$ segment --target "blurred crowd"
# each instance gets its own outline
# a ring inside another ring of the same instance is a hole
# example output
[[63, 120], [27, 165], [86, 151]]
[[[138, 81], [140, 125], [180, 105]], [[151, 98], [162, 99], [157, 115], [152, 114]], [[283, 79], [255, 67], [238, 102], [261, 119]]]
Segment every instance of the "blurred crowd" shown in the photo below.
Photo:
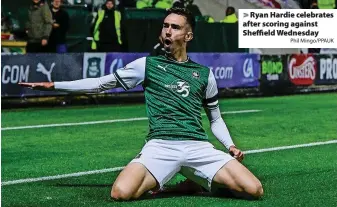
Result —
[[39, 0], [32, 0], [32, 4], [28, 12], [28, 18], [25, 27], [25, 32], [27, 33], [28, 39], [26, 49], [26, 53], [50, 52], [54, 52], [63, 53], [67, 52], [66, 43], [66, 35], [69, 25], [69, 16], [66, 11], [61, 8], [61, 0], [53, 0], [51, 7], [46, 3]]
[[[125, 7], [133, 7], [137, 9], [168, 9], [172, 7], [185, 7], [193, 13], [197, 21], [203, 21], [209, 23], [215, 23], [214, 18], [208, 14], [202, 14], [198, 6], [191, 0], [97, 0], [93, 1], [89, 0], [51, 0], [51, 4], [46, 0], [30, 0], [31, 4], [29, 8], [25, 26], [25, 34], [27, 41], [26, 52], [31, 53], [47, 52], [52, 53], [63, 53], [67, 52], [67, 33], [71, 25], [69, 15], [66, 10], [61, 7], [65, 4], [70, 5], [83, 4], [87, 5], [92, 12], [94, 18], [91, 25], [82, 25], [90, 29], [91, 39], [91, 51], [102, 52], [117, 52], [121, 51], [122, 39], [122, 28], [121, 30], [122, 13]], [[298, 0], [301, 5], [305, 8], [309, 8], [314, 9], [336, 7], [335, 0]], [[2, 12], [1, 21], [2, 36], [16, 29], [17, 25], [14, 19], [10, 18]], [[224, 18], [218, 22], [226, 23], [236, 23], [238, 20], [235, 7], [227, 6]], [[257, 0], [267, 6], [275, 8], [281, 8], [279, 1], [273, 0]], [[91, 4], [95, 1], [95, 5]], [[258, 1], [256, 0], [248, 0], [251, 1]]]
[[[168, 9], [172, 7], [184, 7], [188, 9], [194, 14], [197, 19], [210, 23], [215, 23], [214, 19], [209, 15], [203, 15], [197, 5], [195, 5], [193, 0], [135, 0], [133, 5], [127, 4], [127, 1], [105, 0], [101, 4], [97, 4], [96, 9], [93, 6], [92, 12], [94, 17], [90, 29], [92, 38], [91, 47], [91, 51], [102, 52], [117, 52], [121, 51], [122, 39], [121, 18], [122, 20], [121, 8], [133, 6], [137, 9]], [[50, 5], [46, 0], [30, 0], [32, 1], [28, 11], [27, 21], [25, 25], [25, 35], [27, 40], [26, 53], [63, 53], [67, 52], [66, 39], [70, 21], [69, 16], [66, 10], [62, 8], [62, 4], [68, 4], [85, 3], [85, 1], [75, 0], [71, 2], [63, 0], [52, 0]], [[237, 22], [237, 18], [234, 7], [228, 7], [226, 11], [226, 16], [219, 22], [228, 23], [233, 23]], [[2, 33], [10, 32], [16, 24], [2, 13]]]

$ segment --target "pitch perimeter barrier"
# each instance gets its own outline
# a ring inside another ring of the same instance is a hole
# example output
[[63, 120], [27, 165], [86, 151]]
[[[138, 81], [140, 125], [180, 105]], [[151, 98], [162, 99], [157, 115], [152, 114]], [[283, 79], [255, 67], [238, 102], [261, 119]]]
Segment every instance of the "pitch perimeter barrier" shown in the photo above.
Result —
[[[324, 85], [337, 85], [337, 55], [317, 54], [264, 55], [243, 53], [189, 53], [189, 57], [194, 61], [210, 68], [213, 72], [217, 82], [219, 89], [257, 88], [260, 92], [273, 94], [284, 93], [288, 88], [313, 87]], [[21, 87], [16, 84], [20, 82], [63, 81], [77, 80], [84, 78], [93, 78], [111, 74], [119, 68], [123, 68], [127, 64], [136, 59], [148, 55], [147, 53], [70, 53], [66, 54], [38, 54], [16, 55], [2, 55], [1, 71], [2, 89], [1, 93], [2, 97], [50, 96], [59, 95], [64, 95], [64, 92], [37, 91]], [[104, 93], [123, 93], [125, 92], [122, 88], [108, 90]], [[140, 92], [144, 90], [141, 85], [127, 92]]]
[[260, 91], [265, 94], [277, 94], [290, 92], [300, 88], [311, 88], [309, 89], [317, 88], [329, 90], [329, 85], [337, 85], [337, 54], [289, 54], [287, 55], [261, 55], [261, 68]]
[[82, 72], [83, 54], [73, 54], [70, 53], [66, 54], [37, 54], [15, 55], [2, 55], [1, 66], [1, 97], [14, 97], [37, 96], [52, 96], [66, 94], [61, 92], [49, 91], [41, 91], [33, 90], [19, 86], [17, 82], [39, 82], [62, 81], [68, 81], [80, 79], [82, 78]]
[[[85, 53], [83, 54], [39, 54], [17, 55], [8, 55], [2, 56], [2, 97], [46, 96], [55, 95], [61, 95], [65, 93], [57, 92], [49, 92], [35, 91], [27, 88], [23, 88], [17, 85], [18, 82], [62, 81], [75, 80], [85, 78], [92, 78], [99, 77], [110, 74], [119, 68], [123, 68], [128, 63], [136, 59], [148, 55], [145, 53]], [[218, 84], [219, 88], [231, 88], [254, 87], [259, 87], [259, 82], [260, 70], [259, 55], [255, 54], [241, 54], [219, 53], [191, 53], [189, 57], [194, 61], [207, 66], [212, 69]], [[114, 93], [125, 92], [120, 88], [107, 91], [104, 93]], [[131, 90], [131, 92], [139, 91], [143, 91], [142, 85]]]
[[287, 70], [290, 82], [294, 85], [297, 86], [326, 85], [337, 85], [337, 54], [294, 54], [288, 56], [288, 65]]

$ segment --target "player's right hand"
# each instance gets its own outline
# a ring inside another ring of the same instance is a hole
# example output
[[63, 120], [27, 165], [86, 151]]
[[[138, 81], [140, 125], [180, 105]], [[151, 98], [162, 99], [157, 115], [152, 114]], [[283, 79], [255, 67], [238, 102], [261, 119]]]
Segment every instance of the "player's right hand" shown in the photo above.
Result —
[[242, 161], [244, 158], [244, 154], [241, 150], [237, 148], [233, 145], [233, 146], [230, 147], [229, 150], [230, 155], [232, 156], [240, 162], [242, 162]]
[[37, 90], [53, 90], [54, 88], [54, 83], [52, 82], [37, 82], [33, 83], [23, 82], [19, 82], [18, 84], [24, 87], [26, 87]]

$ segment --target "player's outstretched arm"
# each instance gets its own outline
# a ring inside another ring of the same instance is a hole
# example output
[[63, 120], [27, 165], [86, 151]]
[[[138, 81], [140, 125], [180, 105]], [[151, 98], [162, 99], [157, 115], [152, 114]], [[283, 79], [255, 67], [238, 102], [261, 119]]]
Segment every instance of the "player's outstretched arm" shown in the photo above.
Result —
[[107, 75], [102, 77], [96, 78], [90, 78], [73, 81], [55, 82], [47, 82], [25, 83], [22, 82], [19, 85], [37, 90], [54, 90], [70, 92], [94, 93], [98, 93], [112, 88], [118, 87], [120, 86], [117, 81], [113, 73], [112, 75]]
[[119, 69], [112, 74], [104, 76], [97, 78], [90, 78], [73, 81], [55, 82], [48, 82], [26, 83], [19, 83], [19, 85], [30, 88], [38, 90], [53, 90], [69, 92], [90, 93], [97, 93], [114, 88], [122, 87], [126, 90], [133, 88], [143, 83], [145, 76], [145, 71], [146, 57], [136, 59], [136, 60], [128, 64], [123, 68]]

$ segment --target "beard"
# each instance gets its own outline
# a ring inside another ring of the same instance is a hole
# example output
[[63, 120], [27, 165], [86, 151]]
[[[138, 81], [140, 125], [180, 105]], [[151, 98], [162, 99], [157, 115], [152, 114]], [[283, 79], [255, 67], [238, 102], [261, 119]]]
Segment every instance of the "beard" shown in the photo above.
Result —
[[60, 6], [56, 7], [54, 5], [52, 6], [54, 10], [59, 10], [60, 8]]

